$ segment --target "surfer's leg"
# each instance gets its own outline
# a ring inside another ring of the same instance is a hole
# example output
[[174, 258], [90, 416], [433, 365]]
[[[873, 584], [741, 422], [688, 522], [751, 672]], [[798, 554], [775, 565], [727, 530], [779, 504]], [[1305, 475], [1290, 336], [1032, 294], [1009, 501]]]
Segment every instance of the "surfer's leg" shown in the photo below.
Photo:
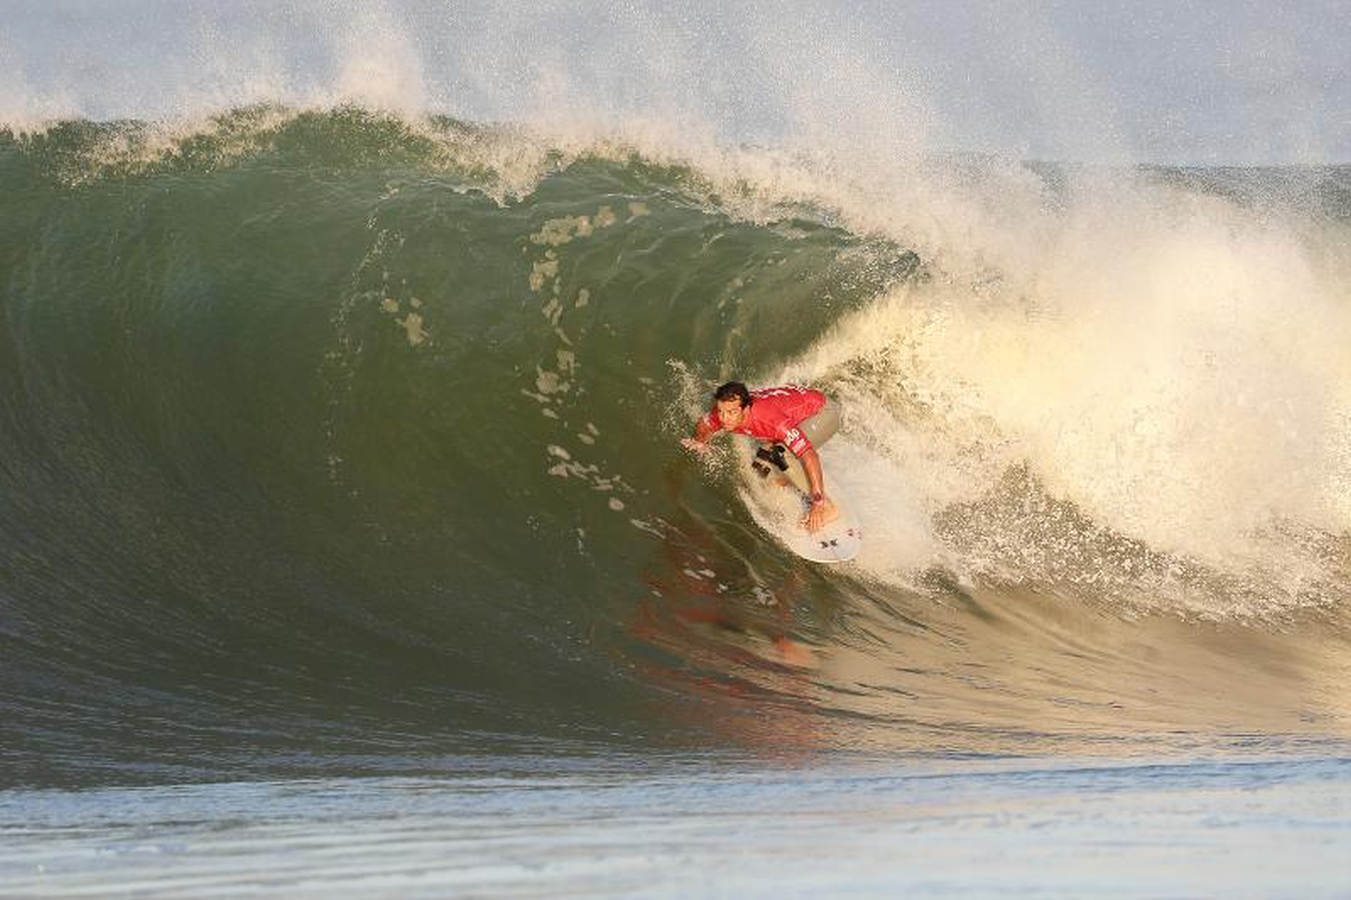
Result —
[[782, 474], [788, 469], [787, 453], [785, 445], [768, 442], [761, 442], [751, 461], [752, 467], [761, 478], [767, 478], [773, 475], [774, 483], [782, 485], [786, 482]]
[[817, 413], [800, 423], [799, 429], [815, 447], [820, 447], [834, 435], [840, 426], [842, 419], [841, 407], [838, 403], [828, 400], [825, 404]]

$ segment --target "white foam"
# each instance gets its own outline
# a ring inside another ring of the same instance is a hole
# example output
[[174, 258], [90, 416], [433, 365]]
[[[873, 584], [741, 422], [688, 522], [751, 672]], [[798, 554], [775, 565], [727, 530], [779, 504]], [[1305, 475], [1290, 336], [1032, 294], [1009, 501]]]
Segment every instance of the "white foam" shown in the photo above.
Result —
[[[1002, 198], [1022, 207], [1026, 228], [1002, 230], [997, 217], [973, 221], [971, 240], [945, 248], [950, 270], [930, 285], [901, 289], [849, 320], [770, 380], [834, 380], [850, 397], [846, 438], [879, 448], [903, 470], [904, 493], [920, 484], [928, 510], [989, 495], [1010, 466], [1025, 462], [1052, 495], [1070, 501], [1095, 523], [1163, 552], [1194, 560], [1290, 599], [1310, 585], [1344, 584], [1348, 573], [1327, 555], [1328, 543], [1351, 531], [1347, 466], [1351, 437], [1351, 313], [1345, 232], [1257, 214], [1224, 201], [1131, 181], [1088, 181], [1067, 210], [1040, 212], [1034, 195]], [[997, 279], [979, 285], [972, 276], [993, 257]], [[1001, 238], [990, 246], [980, 239], [992, 224]], [[849, 376], [866, 361], [868, 376]]]

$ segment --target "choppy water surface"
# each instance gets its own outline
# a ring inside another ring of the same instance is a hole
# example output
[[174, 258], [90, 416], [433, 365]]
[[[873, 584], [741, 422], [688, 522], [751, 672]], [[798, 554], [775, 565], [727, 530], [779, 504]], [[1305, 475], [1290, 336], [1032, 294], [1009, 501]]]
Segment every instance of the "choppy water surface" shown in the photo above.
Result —
[[1345, 858], [1351, 843], [1351, 761], [1323, 756], [1297, 761], [1098, 762], [1093, 764], [953, 761], [768, 771], [728, 769], [640, 772], [652, 763], [628, 760], [623, 771], [479, 759], [469, 767], [504, 772], [435, 779], [340, 779], [90, 790], [73, 794], [11, 791], [0, 796], [1, 867], [8, 889], [20, 895], [183, 896], [258, 893], [292, 896], [493, 894], [794, 895], [824, 891], [872, 894], [1016, 893], [1037, 896], [1130, 895], [1335, 897], [1351, 889]]

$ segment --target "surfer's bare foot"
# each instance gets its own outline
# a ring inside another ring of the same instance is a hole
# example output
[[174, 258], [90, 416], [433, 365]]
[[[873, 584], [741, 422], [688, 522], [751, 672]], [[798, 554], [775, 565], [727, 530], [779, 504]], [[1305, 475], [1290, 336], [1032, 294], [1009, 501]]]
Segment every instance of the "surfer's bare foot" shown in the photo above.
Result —
[[818, 505], [814, 505], [801, 522], [809, 533], [814, 533], [827, 524], [837, 519], [841, 513], [833, 502], [827, 497]]

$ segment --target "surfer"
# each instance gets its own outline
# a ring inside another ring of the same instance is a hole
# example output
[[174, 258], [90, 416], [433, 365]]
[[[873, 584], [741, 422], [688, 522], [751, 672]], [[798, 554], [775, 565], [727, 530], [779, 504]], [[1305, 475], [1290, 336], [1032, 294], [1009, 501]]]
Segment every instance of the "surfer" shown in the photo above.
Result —
[[[749, 390], [744, 383], [731, 380], [716, 389], [712, 408], [697, 421], [693, 437], [682, 440], [683, 447], [702, 453], [708, 452], [708, 441], [718, 432], [724, 430], [749, 436], [761, 442], [757, 461], [773, 464], [782, 471], [788, 471], [789, 464], [783, 454], [789, 450], [799, 459], [809, 484], [810, 510], [802, 522], [809, 532], [816, 531], [840, 514], [825, 492], [823, 469], [816, 449], [834, 434], [840, 423], [840, 409], [819, 390], [791, 385]], [[756, 464], [762, 474], [767, 474], [769, 467]]]

